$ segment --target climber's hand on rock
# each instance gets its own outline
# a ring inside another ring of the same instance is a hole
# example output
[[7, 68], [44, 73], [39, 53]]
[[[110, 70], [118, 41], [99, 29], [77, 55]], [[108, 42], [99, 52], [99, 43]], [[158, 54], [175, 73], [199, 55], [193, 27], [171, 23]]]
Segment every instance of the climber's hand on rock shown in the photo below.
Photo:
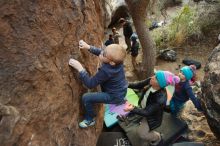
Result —
[[90, 45], [88, 45], [85, 41], [81, 40], [79, 42], [79, 48], [81, 49], [85, 49], [89, 50], [90, 49]]
[[69, 62], [70, 67], [71, 66], [80, 72], [81, 71], [84, 69], [80, 62], [74, 59], [70, 59]]

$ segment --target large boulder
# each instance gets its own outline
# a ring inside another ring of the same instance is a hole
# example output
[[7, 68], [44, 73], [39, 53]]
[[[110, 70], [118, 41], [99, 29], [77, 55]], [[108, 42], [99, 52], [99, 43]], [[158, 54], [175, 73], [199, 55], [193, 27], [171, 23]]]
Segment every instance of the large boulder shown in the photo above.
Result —
[[68, 146], [95, 146], [97, 138], [102, 128], [103, 118], [102, 109], [100, 106], [97, 119], [97, 123], [95, 127], [83, 130], [78, 127], [78, 122], [82, 120], [83, 110], [81, 103], [81, 95], [87, 91], [78, 78], [78, 73], [69, 67], [68, 60], [72, 57], [81, 61], [88, 71], [92, 74], [96, 72], [98, 60], [87, 52], [78, 49], [78, 40], [83, 39], [92, 44], [97, 46], [101, 46], [104, 32], [104, 14], [102, 1], [96, 0], [83, 1], [81, 0], [55, 0], [38, 1], [32, 0], [0, 0], [0, 85], [0, 146], [7, 146], [17, 145], [24, 146], [26, 145], [31, 146], [53, 146], [57, 145]]
[[124, 0], [105, 0], [105, 6], [106, 10], [105, 17], [106, 18], [105, 25], [107, 27], [111, 27], [115, 25], [121, 17], [129, 17], [128, 7], [127, 6]]
[[202, 99], [203, 103], [203, 106], [205, 110], [205, 114], [209, 125], [212, 131], [218, 139], [219, 138], [220, 138], [220, 95], [220, 43], [212, 52], [204, 69], [205, 73], [204, 80], [202, 83], [202, 91], [203, 95]]

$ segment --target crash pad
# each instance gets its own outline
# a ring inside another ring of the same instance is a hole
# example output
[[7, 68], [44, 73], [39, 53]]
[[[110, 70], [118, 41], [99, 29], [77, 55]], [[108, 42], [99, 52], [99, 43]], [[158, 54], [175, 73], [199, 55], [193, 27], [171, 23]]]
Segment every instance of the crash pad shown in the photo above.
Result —
[[188, 126], [187, 126], [186, 122], [183, 121], [172, 115], [168, 113], [164, 112], [163, 116], [163, 120], [161, 126], [155, 129], [157, 131], [161, 133], [162, 133], [164, 142], [164, 145], [172, 143], [174, 143], [182, 133], [186, 131]]
[[196, 61], [192, 59], [184, 59], [183, 58], [182, 63], [189, 66], [190, 65], [195, 65], [196, 67], [196, 69], [200, 69], [201, 67], [201, 63], [198, 61]]
[[120, 132], [102, 132], [99, 137], [97, 142], [96, 146], [131, 146], [131, 145], [128, 139], [124, 133]]
[[167, 100], [170, 101], [173, 95], [175, 88], [176, 87], [170, 85], [166, 87], [167, 96]]
[[[157, 131], [161, 133], [163, 138], [164, 146], [170, 145], [176, 142], [187, 129], [187, 124], [184, 122], [168, 113], [164, 112], [163, 117], [162, 125], [154, 130]], [[107, 130], [109, 132], [102, 132], [98, 139], [97, 146], [112, 146], [116, 145], [117, 146], [116, 144], [119, 140], [120, 138], [126, 140], [127, 138], [125, 135], [124, 131], [116, 124]], [[111, 129], [112, 131], [108, 130]], [[125, 145], [128, 146], [130, 145]], [[191, 146], [190, 144], [189, 146]], [[197, 146], [196, 144], [195, 146]], [[117, 128], [114, 128], [115, 127]]]
[[180, 143], [176, 143], [171, 146], [206, 146], [202, 143], [198, 142], [182, 142]]
[[[104, 120], [106, 127], [110, 127], [114, 125], [118, 122], [117, 116], [120, 115], [126, 115], [129, 113], [124, 111], [125, 104], [118, 105], [114, 104], [106, 104], [104, 105], [105, 107]], [[126, 99], [128, 102], [136, 106], [138, 105], [138, 101], [139, 97], [136, 94], [132, 89], [128, 88], [127, 90]]]

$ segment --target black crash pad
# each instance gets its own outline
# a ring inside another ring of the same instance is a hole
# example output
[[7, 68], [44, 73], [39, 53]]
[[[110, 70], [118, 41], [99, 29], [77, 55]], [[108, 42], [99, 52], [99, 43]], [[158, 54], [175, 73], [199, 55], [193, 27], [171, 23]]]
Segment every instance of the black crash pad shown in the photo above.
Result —
[[202, 143], [196, 142], [183, 142], [181, 143], [176, 143], [171, 146], [206, 146]]
[[96, 146], [131, 146], [131, 145], [128, 139], [124, 133], [120, 132], [102, 132], [101, 135], [100, 135], [98, 140]]
[[190, 65], [195, 65], [196, 67], [196, 69], [200, 69], [201, 67], [201, 63], [197, 61], [190, 59], [184, 59], [183, 58], [182, 63], [189, 66]]
[[178, 139], [180, 135], [186, 131], [188, 126], [187, 126], [186, 122], [182, 121], [179, 119], [175, 117], [168, 113], [164, 112], [163, 116], [163, 120], [161, 126], [155, 129], [157, 131], [161, 133], [162, 133], [164, 142], [164, 145], [169, 145], [167, 144], [173, 143]]
[[[173, 116], [168, 113], [164, 112], [163, 117], [163, 121], [161, 126], [156, 129], [155, 130], [162, 133], [163, 134], [164, 146], [166, 146], [175, 142], [181, 135], [183, 133], [187, 130], [187, 124], [179, 119]], [[97, 144], [97, 146], [117, 146], [117, 143], [122, 142], [127, 140], [127, 138], [121, 128], [117, 124], [110, 129], [108, 128], [103, 130], [103, 131], [99, 137]], [[129, 145], [124, 145], [127, 146], [131, 146]]]

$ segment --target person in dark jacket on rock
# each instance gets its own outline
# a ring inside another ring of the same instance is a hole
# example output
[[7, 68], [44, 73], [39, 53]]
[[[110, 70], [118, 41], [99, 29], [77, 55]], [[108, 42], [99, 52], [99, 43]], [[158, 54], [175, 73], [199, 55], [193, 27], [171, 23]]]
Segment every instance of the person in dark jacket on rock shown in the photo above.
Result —
[[196, 70], [196, 66], [195, 65], [191, 65], [189, 66], [185, 66], [180, 69], [179, 75], [180, 79], [180, 83], [175, 85], [175, 91], [172, 98], [170, 102], [170, 110], [172, 115], [178, 116], [181, 111], [183, 108], [185, 104], [188, 100], [191, 100], [197, 109], [199, 111], [203, 111], [201, 105], [200, 100], [197, 98], [196, 98], [194, 94], [191, 86], [190, 85], [190, 81], [195, 75]]
[[142, 94], [139, 100], [139, 106], [137, 107], [133, 106], [133, 105], [126, 102], [125, 111], [130, 111], [129, 115], [126, 117], [118, 117], [119, 119], [119, 124], [126, 133], [130, 142], [131, 142], [132, 146], [147, 146], [151, 144], [152, 145], [158, 145], [162, 143], [162, 139], [160, 133], [159, 133], [153, 130], [160, 126], [162, 122], [163, 114], [163, 110], [166, 105], [166, 91], [164, 88], [168, 85], [174, 85], [180, 81], [179, 77], [167, 71], [157, 71], [154, 76], [145, 80], [133, 83], [129, 83], [129, 88], [142, 90]]
[[126, 52], [124, 48], [117, 44], [113, 44], [109, 45], [103, 50], [89, 45], [85, 42], [82, 39], [79, 43], [79, 48], [87, 50], [91, 53], [98, 56], [102, 64], [98, 71], [94, 76], [90, 77], [88, 73], [82, 66], [80, 62], [74, 59], [70, 59], [69, 61], [69, 65], [79, 71], [79, 75], [81, 80], [85, 86], [89, 88], [93, 88], [99, 85], [101, 86], [101, 92], [97, 92], [89, 93], [84, 94], [82, 98], [83, 104], [85, 107], [86, 113], [83, 121], [78, 124], [82, 128], [86, 128], [95, 124], [95, 114], [93, 109], [93, 105], [96, 103], [119, 104], [125, 103], [124, 98], [127, 92], [127, 82], [125, 77], [124, 68], [123, 62], [126, 56]]
[[138, 40], [138, 37], [136, 33], [133, 33], [130, 39], [131, 39], [131, 48], [130, 52], [131, 50], [132, 62], [133, 67], [136, 71], [137, 67], [138, 63], [137, 63], [136, 59], [138, 55], [139, 48], [140, 48]]
[[112, 30], [114, 43], [117, 44], [119, 44], [119, 39], [120, 35], [118, 31], [117, 31], [115, 27], [113, 27]]
[[126, 51], [129, 52], [131, 48], [131, 42], [130, 38], [133, 33], [133, 30], [130, 22], [127, 20], [123, 18], [120, 18], [119, 23], [121, 24], [123, 28], [123, 32], [125, 39], [125, 40], [127, 47]]

